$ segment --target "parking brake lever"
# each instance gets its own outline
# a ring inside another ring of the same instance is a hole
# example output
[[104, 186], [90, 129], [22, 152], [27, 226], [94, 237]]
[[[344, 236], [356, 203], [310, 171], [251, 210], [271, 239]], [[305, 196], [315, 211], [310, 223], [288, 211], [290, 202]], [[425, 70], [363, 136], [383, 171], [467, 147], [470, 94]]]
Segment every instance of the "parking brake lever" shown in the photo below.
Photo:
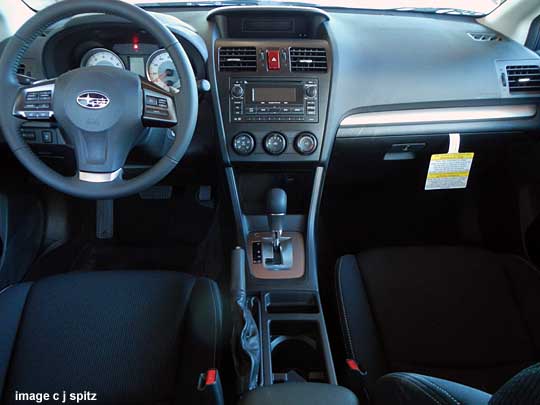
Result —
[[233, 320], [232, 347], [234, 364], [238, 377], [238, 388], [239, 394], [255, 389], [258, 385], [258, 380], [261, 357], [261, 351], [259, 333], [257, 325], [252, 313], [250, 304], [248, 301], [246, 290], [245, 261], [245, 251], [239, 247], [233, 250], [231, 258], [231, 289]]

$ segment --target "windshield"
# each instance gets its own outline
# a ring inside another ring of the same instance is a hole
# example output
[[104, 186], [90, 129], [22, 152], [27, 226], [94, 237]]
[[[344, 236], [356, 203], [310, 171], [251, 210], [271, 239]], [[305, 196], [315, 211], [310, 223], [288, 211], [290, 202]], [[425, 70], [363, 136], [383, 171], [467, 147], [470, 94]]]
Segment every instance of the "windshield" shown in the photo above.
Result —
[[[270, 4], [293, 5], [307, 5], [323, 7], [339, 7], [359, 9], [386, 9], [406, 11], [417, 11], [430, 12], [442, 14], [459, 15], [463, 14], [482, 15], [488, 14], [501, 4], [507, 0], [292, 0], [288, 1], [282, 0], [212, 0], [208, 1], [176, 0], [124, 0], [130, 3], [144, 5], [152, 4], [159, 5], [168, 5], [173, 4], [195, 6], [202, 5], [206, 6], [233, 5], [266, 5]], [[22, 0], [30, 7], [35, 10], [39, 10], [51, 4], [62, 0]]]

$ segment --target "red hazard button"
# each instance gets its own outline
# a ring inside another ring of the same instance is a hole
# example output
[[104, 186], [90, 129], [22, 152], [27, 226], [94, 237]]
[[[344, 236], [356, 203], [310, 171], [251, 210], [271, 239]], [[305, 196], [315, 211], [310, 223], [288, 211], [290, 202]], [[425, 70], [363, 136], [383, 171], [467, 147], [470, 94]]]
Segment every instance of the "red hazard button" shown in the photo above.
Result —
[[280, 70], [280, 55], [279, 50], [267, 50], [267, 64], [268, 70]]

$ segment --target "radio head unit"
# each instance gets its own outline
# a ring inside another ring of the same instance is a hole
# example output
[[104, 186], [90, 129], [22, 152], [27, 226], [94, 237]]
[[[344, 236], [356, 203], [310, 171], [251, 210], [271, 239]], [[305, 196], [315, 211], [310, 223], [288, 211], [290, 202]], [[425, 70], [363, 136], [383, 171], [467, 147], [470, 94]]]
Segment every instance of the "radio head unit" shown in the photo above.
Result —
[[318, 79], [277, 80], [250, 78], [231, 78], [229, 89], [230, 122], [304, 122], [317, 123], [319, 118], [318, 87]]

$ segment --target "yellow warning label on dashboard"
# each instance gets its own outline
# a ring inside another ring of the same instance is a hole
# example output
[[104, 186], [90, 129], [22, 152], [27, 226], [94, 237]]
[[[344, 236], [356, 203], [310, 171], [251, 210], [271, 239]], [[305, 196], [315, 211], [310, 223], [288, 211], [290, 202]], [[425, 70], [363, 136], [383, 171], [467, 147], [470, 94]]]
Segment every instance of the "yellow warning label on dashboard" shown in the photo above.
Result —
[[440, 154], [432, 155], [431, 161], [432, 160], [443, 160], [464, 159], [473, 159], [474, 155], [474, 153], [449, 153], [445, 154]]
[[432, 155], [429, 167], [425, 186], [425, 190], [457, 189], [466, 188], [471, 167], [474, 156], [474, 153], [449, 153], [443, 154]]

